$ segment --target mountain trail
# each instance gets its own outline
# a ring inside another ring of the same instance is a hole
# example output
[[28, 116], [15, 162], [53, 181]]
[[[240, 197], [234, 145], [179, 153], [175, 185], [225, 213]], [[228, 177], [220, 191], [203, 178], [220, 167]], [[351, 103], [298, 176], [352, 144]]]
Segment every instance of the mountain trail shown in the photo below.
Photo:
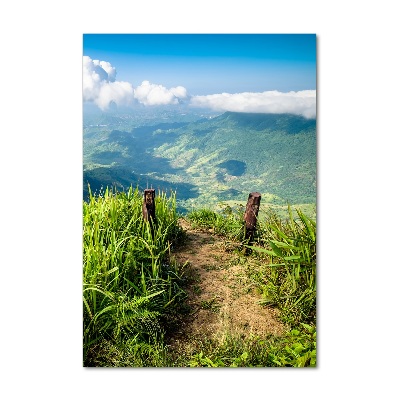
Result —
[[189, 283], [186, 289], [188, 296], [186, 301], [190, 311], [178, 330], [169, 340], [169, 345], [177, 350], [190, 343], [193, 339], [206, 337], [213, 340], [222, 341], [227, 335], [238, 336], [244, 339], [251, 335], [264, 336], [269, 334], [280, 335], [284, 332], [284, 326], [278, 319], [278, 310], [260, 305], [261, 295], [255, 291], [246, 271], [253, 261], [236, 251], [232, 251], [233, 245], [210, 231], [198, 230], [192, 228], [189, 223], [181, 218], [180, 223], [186, 234], [185, 244], [177, 249], [173, 255], [178, 263], [182, 266]]

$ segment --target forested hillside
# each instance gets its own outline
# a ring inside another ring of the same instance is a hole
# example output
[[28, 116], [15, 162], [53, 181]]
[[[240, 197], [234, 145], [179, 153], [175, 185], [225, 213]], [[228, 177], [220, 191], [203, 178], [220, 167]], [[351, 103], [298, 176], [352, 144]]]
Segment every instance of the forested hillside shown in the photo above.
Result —
[[223, 202], [246, 201], [249, 192], [257, 190], [262, 193], [264, 201], [272, 204], [283, 205], [288, 201], [292, 204], [316, 204], [316, 120], [289, 114], [256, 114], [227, 112], [214, 118], [206, 117], [193, 122], [182, 116], [181, 120], [142, 124], [138, 121], [114, 117], [110, 120], [104, 117], [84, 128], [84, 198], [87, 199], [87, 183], [96, 192], [103, 186], [114, 186], [120, 189], [138, 185], [140, 189], [148, 187], [165, 190], [176, 190], [178, 209], [189, 210], [194, 206], [208, 205]]

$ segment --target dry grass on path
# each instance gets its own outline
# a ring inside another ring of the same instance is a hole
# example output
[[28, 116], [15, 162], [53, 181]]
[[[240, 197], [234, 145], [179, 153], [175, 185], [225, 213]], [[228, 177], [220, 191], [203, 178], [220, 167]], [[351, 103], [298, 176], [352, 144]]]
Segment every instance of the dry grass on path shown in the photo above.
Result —
[[253, 290], [251, 283], [247, 277], [246, 270], [249, 266], [250, 260], [237, 252], [231, 252], [226, 249], [224, 239], [208, 232], [193, 229], [185, 220], [181, 220], [181, 225], [186, 232], [187, 239], [186, 244], [178, 249], [173, 255], [179, 264], [184, 266], [185, 275], [190, 283], [186, 289], [188, 294], [187, 303], [191, 310], [189, 315], [182, 323], [179, 330], [169, 341], [170, 346], [177, 349], [188, 344], [194, 339], [208, 338], [214, 340], [219, 341], [228, 335], [239, 336], [244, 339], [254, 335], [262, 337], [270, 334], [281, 335], [285, 328], [278, 320], [278, 311], [272, 308], [262, 307], [259, 303], [261, 296]]

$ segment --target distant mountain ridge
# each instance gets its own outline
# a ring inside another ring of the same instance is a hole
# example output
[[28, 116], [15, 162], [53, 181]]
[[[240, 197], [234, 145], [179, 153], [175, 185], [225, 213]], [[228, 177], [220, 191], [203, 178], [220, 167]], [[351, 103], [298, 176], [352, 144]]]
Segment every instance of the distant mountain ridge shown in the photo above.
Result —
[[237, 201], [245, 199], [250, 191], [259, 191], [267, 201], [278, 204], [283, 204], [287, 201], [293, 203], [316, 203], [316, 120], [290, 114], [261, 114], [227, 112], [214, 118], [203, 118], [193, 122], [169, 121], [152, 125], [127, 127], [125, 119], [124, 130], [114, 129], [112, 124], [106, 127], [93, 126], [84, 128], [84, 192], [86, 183], [93, 185], [126, 187], [128, 182], [135, 186], [177, 190], [177, 198], [182, 201], [184, 207], [194, 204], [223, 201]]
[[258, 130], [262, 130], [271, 129], [275, 130], [280, 129], [288, 133], [300, 133], [311, 128], [311, 129], [315, 129], [316, 125], [316, 119], [308, 119], [302, 116], [291, 114], [275, 114], [226, 112], [218, 117], [214, 118], [214, 121], [230, 121], [237, 124], [239, 126], [244, 126], [248, 128], [252, 128]]

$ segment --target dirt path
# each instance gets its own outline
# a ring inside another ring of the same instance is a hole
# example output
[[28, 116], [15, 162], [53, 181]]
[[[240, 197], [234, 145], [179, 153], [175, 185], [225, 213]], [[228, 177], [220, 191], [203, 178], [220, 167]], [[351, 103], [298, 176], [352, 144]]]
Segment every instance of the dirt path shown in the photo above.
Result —
[[249, 266], [249, 261], [240, 253], [229, 251], [223, 239], [211, 233], [192, 229], [185, 220], [181, 220], [181, 225], [186, 232], [187, 238], [186, 244], [179, 249], [173, 254], [180, 265], [185, 265], [185, 273], [191, 283], [187, 289], [188, 295], [187, 302], [191, 310], [189, 315], [182, 324], [180, 329], [171, 339], [169, 344], [173, 347], [179, 346], [193, 338], [200, 337], [205, 337], [216, 340], [222, 340], [228, 334], [239, 335], [243, 338], [253, 335], [264, 336], [268, 334], [280, 335], [284, 329], [283, 325], [277, 319], [278, 312], [274, 309], [260, 306], [259, 301], [261, 297], [254, 289], [246, 274], [246, 270]]

